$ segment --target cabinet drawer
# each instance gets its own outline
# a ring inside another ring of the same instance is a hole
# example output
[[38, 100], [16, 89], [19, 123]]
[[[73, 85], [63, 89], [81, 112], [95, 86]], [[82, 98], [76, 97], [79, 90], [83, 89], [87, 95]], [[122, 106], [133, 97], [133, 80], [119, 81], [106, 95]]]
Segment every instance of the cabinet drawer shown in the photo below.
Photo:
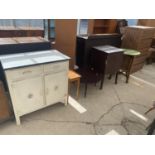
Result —
[[6, 74], [9, 79], [14, 80], [23, 79], [37, 75], [39, 75], [43, 73], [43, 66], [41, 65], [42, 66], [27, 67], [17, 69], [11, 70], [6, 71]]
[[67, 61], [63, 62], [60, 62], [52, 63], [44, 65], [44, 72], [46, 73], [50, 73], [48, 72], [52, 73], [55, 73], [65, 71], [67, 71], [69, 66], [69, 62]]

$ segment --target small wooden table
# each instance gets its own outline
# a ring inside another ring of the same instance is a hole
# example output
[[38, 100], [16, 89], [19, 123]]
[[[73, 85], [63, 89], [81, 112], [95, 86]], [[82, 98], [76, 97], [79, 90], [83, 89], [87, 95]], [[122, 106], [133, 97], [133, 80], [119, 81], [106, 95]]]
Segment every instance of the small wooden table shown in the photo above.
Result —
[[80, 75], [74, 71], [73, 70], [69, 70], [68, 74], [69, 84], [69, 86], [71, 82], [77, 82], [77, 92], [76, 95], [78, 99], [79, 95], [80, 81], [81, 75]]
[[126, 83], [130, 82], [129, 81], [130, 74], [134, 72], [138, 69], [139, 69], [139, 65], [142, 69], [142, 65], [141, 65], [145, 58], [145, 56], [143, 59], [139, 59], [138, 63], [136, 65], [135, 58], [137, 58], [141, 53], [139, 51], [131, 49], [124, 49], [123, 63], [122, 64], [121, 69], [117, 72], [115, 80], [115, 84], [117, 84], [118, 76], [120, 74], [124, 74], [125, 72], [126, 79]]

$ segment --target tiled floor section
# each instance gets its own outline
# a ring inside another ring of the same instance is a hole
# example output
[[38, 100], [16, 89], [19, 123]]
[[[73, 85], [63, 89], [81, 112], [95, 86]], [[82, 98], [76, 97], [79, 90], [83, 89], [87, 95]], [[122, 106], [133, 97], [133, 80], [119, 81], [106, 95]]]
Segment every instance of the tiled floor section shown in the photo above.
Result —
[[[24, 116], [21, 119], [21, 126], [16, 126], [15, 121], [9, 121], [0, 125], [0, 134], [10, 134], [8, 135], [17, 134], [53, 134], [65, 134], [69, 135], [73, 134], [80, 135], [96, 135], [94, 134], [103, 135], [109, 133], [117, 133], [121, 135], [127, 134], [136, 135], [140, 135], [147, 134], [146, 128], [151, 122], [155, 117], [155, 111], [150, 112], [146, 117], [143, 113], [150, 108], [152, 105], [153, 100], [155, 100], [155, 87], [143, 83], [131, 78], [129, 84], [124, 83], [124, 77], [120, 76], [117, 85], [114, 84], [114, 79], [110, 80], [106, 79], [104, 85], [103, 90], [99, 90], [99, 83], [96, 87], [93, 85], [88, 85], [88, 93], [86, 98], [83, 97], [84, 89], [82, 84], [81, 87], [81, 93], [80, 97], [78, 101], [87, 111], [81, 114], [69, 105], [65, 107], [63, 104], [59, 103], [44, 109], [35, 112]], [[145, 66], [143, 70], [136, 73], [134, 76], [141, 78], [155, 84], [155, 65], [148, 65], [150, 66]], [[75, 92], [73, 87], [72, 94], [76, 93]], [[144, 117], [145, 119], [141, 119]]]

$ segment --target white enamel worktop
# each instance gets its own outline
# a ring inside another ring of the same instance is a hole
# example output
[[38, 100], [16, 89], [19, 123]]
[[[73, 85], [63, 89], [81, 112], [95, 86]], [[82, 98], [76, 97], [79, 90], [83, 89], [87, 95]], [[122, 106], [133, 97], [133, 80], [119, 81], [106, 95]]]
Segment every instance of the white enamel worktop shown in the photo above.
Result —
[[24, 67], [34, 65], [46, 63], [59, 61], [68, 60], [69, 58], [69, 57], [63, 54], [56, 50], [44, 50], [46, 51], [30, 52], [26, 53], [14, 54], [4, 55], [0, 56], [0, 60], [3, 68], [4, 70], [9, 69], [21, 67]]

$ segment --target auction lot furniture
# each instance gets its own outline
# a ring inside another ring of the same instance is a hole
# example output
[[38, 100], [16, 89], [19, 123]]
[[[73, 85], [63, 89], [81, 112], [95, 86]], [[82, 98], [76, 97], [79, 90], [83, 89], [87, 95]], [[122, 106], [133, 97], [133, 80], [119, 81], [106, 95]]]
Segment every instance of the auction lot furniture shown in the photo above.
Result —
[[77, 44], [76, 51], [76, 65], [80, 68], [82, 68], [88, 65], [89, 56], [91, 48], [95, 46], [108, 45], [114, 46], [116, 47], [120, 47], [121, 45], [121, 35], [116, 33], [112, 33], [110, 34], [102, 34], [86, 35], [81, 35], [77, 36], [77, 42], [76, 46]]
[[2, 122], [9, 119], [11, 116], [11, 109], [10, 108], [8, 99], [5, 93], [4, 87], [2, 81], [0, 81], [0, 122]]
[[155, 28], [154, 27], [140, 26], [128, 26], [130, 27], [126, 27], [125, 30], [123, 37], [122, 44], [122, 48], [129, 49], [133, 49], [139, 51], [141, 53], [140, 55], [135, 57], [133, 65], [136, 65], [135, 69], [131, 72], [135, 72], [139, 70], [143, 67], [145, 61], [150, 54], [149, 49], [151, 46], [152, 40], [154, 36], [155, 32]]
[[3, 71], [4, 71], [7, 82], [9, 89], [9, 91], [11, 98], [17, 125], [21, 124], [20, 123], [20, 117], [24, 115], [43, 108], [54, 104], [58, 102], [63, 102], [66, 106], [68, 97], [68, 76], [69, 62], [69, 58], [56, 50], [44, 50], [44, 51], [15, 54], [4, 55], [0, 56], [1, 63]]
[[107, 46], [96, 46], [92, 48], [91, 53], [91, 57], [90, 55], [92, 68], [102, 75], [100, 89], [102, 89], [104, 80], [106, 74], [112, 75], [117, 73], [121, 67], [122, 62], [123, 58], [123, 51], [122, 49], [111, 46], [105, 45]]
[[141, 67], [141, 61], [144, 61], [143, 60], [143, 59], [141, 60], [140, 58], [138, 60], [140, 61], [137, 61], [137, 57], [139, 57], [140, 53], [139, 51], [128, 49], [124, 49], [124, 53], [123, 60], [121, 67], [121, 69], [117, 72], [115, 80], [115, 84], [117, 84], [118, 76], [120, 74], [125, 74], [126, 78], [126, 83], [128, 83], [131, 72], [132, 73], [136, 71], [137, 71], [137, 68], [138, 70], [140, 65]]
[[[70, 83], [75, 82], [77, 82], [77, 93], [76, 94], [78, 100], [79, 97], [80, 85], [80, 81], [81, 75], [80, 75], [74, 71], [73, 70], [69, 70], [68, 74], [69, 84], [70, 87]], [[70, 88], [69, 87], [69, 89], [70, 89]]]

